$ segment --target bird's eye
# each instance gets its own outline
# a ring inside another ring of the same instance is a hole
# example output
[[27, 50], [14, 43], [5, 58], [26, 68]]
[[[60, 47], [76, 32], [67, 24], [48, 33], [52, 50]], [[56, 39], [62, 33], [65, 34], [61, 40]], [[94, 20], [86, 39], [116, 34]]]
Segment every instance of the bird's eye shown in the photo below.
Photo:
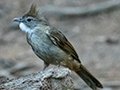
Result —
[[29, 22], [33, 19], [28, 18], [27, 21]]

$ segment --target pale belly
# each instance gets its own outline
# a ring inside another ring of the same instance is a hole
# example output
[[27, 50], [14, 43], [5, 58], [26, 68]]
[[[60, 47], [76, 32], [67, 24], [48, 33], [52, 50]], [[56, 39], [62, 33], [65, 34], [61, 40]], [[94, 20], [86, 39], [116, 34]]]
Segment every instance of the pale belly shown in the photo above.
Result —
[[44, 61], [50, 64], [55, 64], [55, 65], [59, 64], [63, 61], [69, 60], [68, 59], [69, 55], [68, 55], [62, 50], [58, 47], [53, 44], [46, 35], [45, 37], [44, 35], [44, 40], [42, 37], [32, 36], [30, 40], [29, 39], [29, 43], [32, 47], [32, 48], [36, 55]]

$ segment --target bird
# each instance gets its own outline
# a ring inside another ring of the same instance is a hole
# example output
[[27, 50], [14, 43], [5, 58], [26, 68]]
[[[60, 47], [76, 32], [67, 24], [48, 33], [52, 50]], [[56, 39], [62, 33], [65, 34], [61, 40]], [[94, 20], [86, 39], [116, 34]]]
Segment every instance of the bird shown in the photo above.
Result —
[[81, 77], [89, 87], [93, 90], [97, 90], [97, 88], [103, 88], [102, 84], [89, 72], [81, 62], [77, 53], [72, 45], [61, 31], [50, 25], [48, 21], [40, 11], [40, 7], [39, 9], [36, 4], [33, 3], [30, 8], [30, 10], [21, 17], [14, 18], [13, 20], [17, 22], [19, 22], [19, 28], [26, 33], [26, 38], [28, 43], [31, 47], [34, 52], [38, 57], [44, 61], [44, 66], [43, 70], [44, 70], [51, 64], [61, 66], [68, 68], [73, 71], [80, 77]]

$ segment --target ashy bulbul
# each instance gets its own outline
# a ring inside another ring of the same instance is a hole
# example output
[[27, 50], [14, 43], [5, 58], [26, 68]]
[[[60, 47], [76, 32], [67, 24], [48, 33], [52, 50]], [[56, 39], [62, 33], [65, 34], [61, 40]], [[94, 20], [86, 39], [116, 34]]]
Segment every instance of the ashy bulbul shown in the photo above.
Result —
[[32, 4], [30, 9], [28, 13], [27, 13], [21, 17], [17, 18], [13, 18], [15, 19], [13, 20], [19, 22], [19, 26], [21, 30], [25, 32], [27, 35], [27, 41], [32, 48], [34, 52], [38, 57], [44, 61], [44, 66], [43, 70], [51, 64], [56, 65], [61, 65], [68, 68], [73, 71], [81, 77], [86, 83], [86, 84], [94, 90], [97, 90], [97, 86], [99, 88], [103, 88], [102, 84], [82, 65], [80, 60], [74, 48], [64, 35], [57, 29], [50, 25], [46, 19], [43, 16], [39, 10], [36, 6], [35, 4]]

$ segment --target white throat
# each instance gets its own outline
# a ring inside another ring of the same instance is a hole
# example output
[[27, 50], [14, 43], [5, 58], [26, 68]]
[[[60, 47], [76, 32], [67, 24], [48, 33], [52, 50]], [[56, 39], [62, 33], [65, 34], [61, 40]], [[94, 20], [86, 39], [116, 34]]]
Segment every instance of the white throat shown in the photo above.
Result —
[[21, 22], [19, 25], [20, 29], [25, 32], [28, 33], [26, 32], [30, 33], [31, 33], [31, 32], [30, 28], [25, 25], [25, 24]]

